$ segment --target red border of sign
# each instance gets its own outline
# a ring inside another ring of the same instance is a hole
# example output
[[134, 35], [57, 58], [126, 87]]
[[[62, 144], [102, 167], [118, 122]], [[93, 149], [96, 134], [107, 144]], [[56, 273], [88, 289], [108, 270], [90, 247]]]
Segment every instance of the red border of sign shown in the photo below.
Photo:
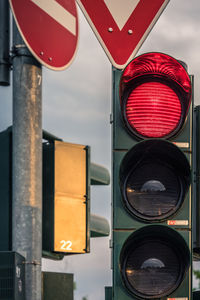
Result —
[[70, 66], [74, 59], [76, 55], [78, 47], [79, 37], [79, 23], [78, 12], [76, 4], [76, 1], [74, 0], [76, 8], [77, 26], [77, 33], [76, 40], [77, 38], [76, 47], [74, 53], [70, 60], [67, 64], [62, 66], [63, 67], [55, 67], [51, 65], [50, 65], [45, 62], [35, 53], [25, 37], [21, 29], [16, 16], [15, 11], [12, 4], [12, 0], [9, 0], [10, 5], [16, 24], [18, 29], [26, 45], [32, 54], [41, 64], [50, 69], [56, 71], [61, 71], [65, 69]]

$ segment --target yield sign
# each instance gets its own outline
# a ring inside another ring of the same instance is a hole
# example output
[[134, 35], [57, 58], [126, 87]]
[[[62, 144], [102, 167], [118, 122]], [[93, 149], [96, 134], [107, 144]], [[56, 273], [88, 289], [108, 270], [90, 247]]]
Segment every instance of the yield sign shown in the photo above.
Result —
[[77, 48], [78, 32], [78, 20], [75, 0], [9, 0], [18, 28], [27, 46], [34, 56], [44, 65], [54, 70], [61, 70], [69, 66], [73, 59]]
[[120, 69], [124, 68], [129, 61], [135, 56], [137, 52], [169, 1], [170, 0], [91, 0], [76, 0], [79, 5], [105, 51], [113, 66]]

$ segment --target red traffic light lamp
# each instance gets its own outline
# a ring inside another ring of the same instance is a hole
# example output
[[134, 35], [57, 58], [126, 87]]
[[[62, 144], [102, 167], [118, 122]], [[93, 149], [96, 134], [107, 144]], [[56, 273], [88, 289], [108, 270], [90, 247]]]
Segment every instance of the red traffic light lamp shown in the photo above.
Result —
[[191, 82], [188, 74], [180, 62], [168, 55], [160, 53], [148, 53], [140, 56], [135, 59], [127, 66], [122, 75], [120, 83], [120, 93], [121, 107], [124, 123], [131, 134], [140, 138], [169, 138], [175, 135], [179, 131], [183, 124], [187, 115], [191, 100]]

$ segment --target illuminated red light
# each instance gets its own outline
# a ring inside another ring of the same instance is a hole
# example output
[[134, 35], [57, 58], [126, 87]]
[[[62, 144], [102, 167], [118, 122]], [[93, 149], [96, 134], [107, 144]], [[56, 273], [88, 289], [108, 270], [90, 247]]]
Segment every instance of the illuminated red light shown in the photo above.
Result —
[[159, 53], [146, 53], [131, 61], [124, 71], [121, 79], [120, 88], [121, 105], [125, 122], [127, 126], [132, 133], [141, 137], [154, 138], [170, 137], [180, 130], [187, 115], [191, 99], [191, 82], [188, 74], [182, 65], [175, 59], [165, 54]]
[[163, 137], [170, 134], [178, 125], [180, 121], [181, 115], [181, 106], [180, 101], [176, 93], [170, 88], [166, 85], [159, 82], [148, 82], [140, 85], [133, 90], [129, 96], [127, 101], [126, 108], [126, 113], [127, 119], [130, 125], [138, 131], [142, 136], [151, 137]]

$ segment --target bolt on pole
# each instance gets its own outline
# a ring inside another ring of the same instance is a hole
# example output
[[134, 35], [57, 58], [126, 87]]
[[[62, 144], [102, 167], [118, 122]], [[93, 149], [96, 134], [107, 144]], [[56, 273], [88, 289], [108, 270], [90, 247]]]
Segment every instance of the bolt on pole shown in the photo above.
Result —
[[26, 300], [41, 300], [41, 266], [42, 244], [42, 119], [42, 103], [41, 98], [42, 86], [41, 82], [42, 78], [42, 67], [33, 57], [25, 45], [14, 22], [13, 23], [13, 116], [13, 214], [13, 226], [12, 230], [13, 240], [13, 250], [19, 253], [25, 257], [26, 270], [25, 280]]

